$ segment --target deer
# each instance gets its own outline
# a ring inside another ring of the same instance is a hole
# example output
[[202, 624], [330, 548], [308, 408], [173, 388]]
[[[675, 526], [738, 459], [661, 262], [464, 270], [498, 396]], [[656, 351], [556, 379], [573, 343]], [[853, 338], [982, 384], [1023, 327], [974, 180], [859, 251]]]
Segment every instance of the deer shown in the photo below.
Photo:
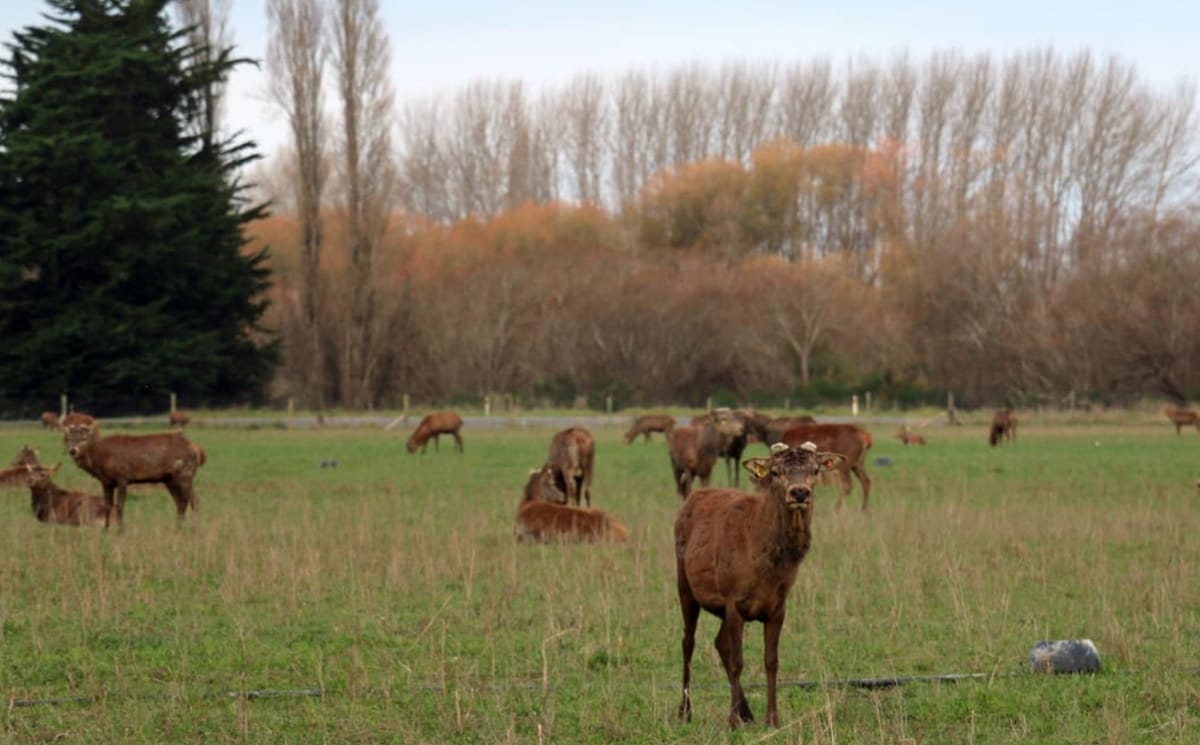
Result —
[[1172, 405], [1168, 405], [1163, 412], [1175, 427], [1177, 435], [1181, 435], [1181, 427], [1193, 424], [1200, 433], [1200, 412], [1188, 409], [1179, 409]]
[[912, 431], [907, 425], [903, 425], [897, 435], [900, 440], [905, 446], [912, 445], [925, 445], [927, 440], [920, 434]]
[[570, 427], [554, 434], [550, 444], [546, 465], [563, 494], [563, 503], [579, 505], [582, 500], [590, 508], [590, 487], [594, 473], [595, 449], [594, 439], [588, 430], [582, 427]]
[[169, 411], [168, 420], [168, 426], [183, 429], [186, 425], [190, 423], [191, 419], [190, 415], [182, 411], [176, 410]]
[[531, 470], [525, 486], [523, 498], [518, 507], [514, 529], [515, 538], [519, 542], [590, 542], [605, 541], [622, 542], [627, 540], [627, 528], [603, 510], [575, 507], [564, 504], [565, 496], [556, 484], [553, 471], [548, 464], [539, 468]]
[[725, 462], [728, 481], [737, 486], [739, 478], [741, 457], [747, 444], [747, 436], [746, 417], [754, 413], [747, 410], [732, 411], [727, 408], [720, 408], [692, 418], [691, 426], [705, 426], [713, 428], [718, 442], [718, 457]]
[[626, 444], [631, 444], [638, 436], [642, 436], [647, 444], [651, 440], [651, 433], [658, 432], [668, 437], [676, 422], [673, 416], [662, 414], [649, 414], [637, 417], [623, 436]]
[[102, 497], [64, 489], [53, 482], [52, 476], [59, 468], [61, 464], [48, 467], [28, 464], [23, 467], [26, 472], [27, 484], [31, 493], [31, 507], [34, 515], [39, 522], [72, 526], [95, 525], [106, 525], [110, 507]]
[[0, 487], [7, 487], [22, 488], [26, 486], [28, 478], [26, 467], [28, 465], [38, 466], [37, 450], [27, 445], [23, 445], [9, 467], [0, 469]]
[[180, 432], [133, 435], [118, 434], [102, 436], [94, 424], [76, 424], [67, 427], [64, 439], [67, 450], [77, 466], [97, 479], [104, 489], [104, 498], [109, 510], [105, 523], [107, 530], [114, 516], [119, 529], [123, 527], [123, 514], [127, 488], [130, 484], [147, 483], [162, 483], [168, 490], [176, 506], [178, 522], [182, 522], [189, 505], [194, 512], [199, 506], [193, 483], [197, 470], [207, 459], [202, 448], [189, 440]]
[[852, 492], [851, 472], [859, 479], [863, 492], [862, 510], [867, 512], [871, 486], [871, 481], [865, 470], [866, 453], [873, 444], [873, 440], [869, 432], [854, 425], [835, 423], [799, 424], [786, 430], [779, 440], [795, 448], [807, 441], [812, 441], [823, 451], [838, 453], [844, 457], [835, 465], [842, 488], [834, 511], [841, 511], [845, 498]]
[[40, 416], [40, 421], [45, 429], [57, 429], [61, 426], [60, 417], [56, 412], [46, 410]]
[[463, 440], [460, 434], [463, 423], [462, 418], [456, 413], [452, 411], [440, 411], [428, 414], [422, 419], [406, 443], [406, 448], [409, 453], [415, 453], [419, 447], [424, 454], [427, 450], [428, 441], [432, 438], [435, 445], [435, 452], [439, 450], [440, 435], [445, 434], [453, 436], [455, 443], [455, 449], [459, 452], [463, 452]]
[[64, 416], [60, 423], [60, 428], [65, 430], [69, 426], [86, 424], [87, 425], [93, 425], [97, 422], [94, 417], [85, 413], [72, 411]]
[[729, 724], [733, 729], [754, 719], [741, 685], [743, 636], [746, 622], [761, 622], [764, 627], [764, 663], [767, 679], [766, 724], [778, 727], [776, 684], [778, 665], [778, 646], [786, 613], [786, 601], [800, 565], [812, 545], [813, 486], [820, 473], [843, 456], [818, 451], [815, 444], [807, 442], [796, 448], [778, 442], [770, 447], [770, 457], [747, 459], [744, 464], [760, 492], [752, 494], [730, 489], [701, 489], [691, 493], [678, 511], [674, 529], [678, 593], [684, 628], [682, 644], [683, 670], [679, 719], [690, 722], [692, 711], [690, 692], [691, 663], [699, 615], [704, 609], [722, 620], [715, 644], [730, 684]]
[[1017, 418], [1010, 410], [1004, 409], [994, 411], [989, 433], [989, 445], [994, 447], [1004, 440], [1016, 441]]

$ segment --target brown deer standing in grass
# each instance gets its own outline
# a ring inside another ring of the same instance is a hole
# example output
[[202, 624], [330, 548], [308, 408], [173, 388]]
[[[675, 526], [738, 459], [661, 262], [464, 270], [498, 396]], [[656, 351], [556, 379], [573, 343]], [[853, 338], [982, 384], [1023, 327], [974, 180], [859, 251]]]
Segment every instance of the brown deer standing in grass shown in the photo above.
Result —
[[818, 422], [811, 416], [805, 415], [785, 416], [772, 418], [765, 424], [763, 444], [769, 446], [777, 442], [781, 442], [784, 432], [794, 427], [804, 425], [814, 424]]
[[1200, 412], [1188, 409], [1179, 409], [1172, 405], [1168, 405], [1163, 412], [1175, 427], [1177, 435], [1181, 435], [1181, 429], [1183, 426], [1194, 425], [1199, 433], [1200, 431]]
[[407, 452], [414, 453], [419, 447], [424, 454], [427, 449], [428, 441], [432, 438], [435, 444], [435, 452], [440, 450], [439, 440], [441, 434], [447, 434], [453, 436], [456, 450], [462, 452], [464, 448], [460, 431], [463, 425], [463, 420], [458, 414], [452, 411], [440, 411], [428, 414], [420, 422], [406, 443]]
[[736, 486], [739, 480], [741, 457], [747, 445], [748, 437], [746, 418], [754, 413], [749, 410], [739, 410], [733, 411], [727, 408], [720, 408], [692, 418], [690, 425], [695, 426], [705, 426], [713, 428], [719, 441], [717, 455], [726, 464], [728, 482]]
[[693, 424], [675, 428], [668, 437], [668, 451], [677, 493], [681, 500], [686, 498], [697, 478], [703, 486], [707, 487], [711, 480], [711, 473], [717, 459], [725, 455], [733, 441], [743, 432], [743, 425], [725, 410], [692, 418]]
[[767, 679], [767, 725], [777, 727], [776, 683], [779, 641], [786, 612], [786, 600], [800, 564], [811, 546], [812, 496], [814, 483], [820, 472], [842, 456], [831, 453], [818, 453], [812, 442], [795, 449], [780, 443], [772, 446], [770, 457], [747, 459], [745, 464], [762, 493], [750, 494], [730, 489], [702, 489], [691, 493], [678, 512], [675, 527], [678, 593], [683, 619], [683, 691], [679, 717], [691, 721], [690, 669], [698, 618], [703, 609], [722, 619], [715, 643], [730, 684], [731, 703], [729, 717], [731, 728], [754, 719], [740, 684], [744, 625], [755, 620], [764, 624], [764, 663]]
[[588, 430], [582, 427], [570, 427], [556, 433], [552, 438], [546, 464], [553, 476], [556, 486], [564, 493], [563, 503], [579, 506], [581, 499], [590, 507], [590, 486], [594, 475], [595, 447], [594, 439]]
[[11, 467], [0, 469], [0, 487], [22, 488], [27, 486], [28, 478], [27, 465], [38, 466], [37, 450], [25, 444], [11, 463]]
[[168, 413], [168, 426], [183, 428], [190, 423], [191, 418], [186, 412], [175, 410]]
[[63, 489], [52, 481], [52, 474], [57, 471], [61, 464], [48, 467], [33, 465], [24, 466], [28, 486], [31, 493], [31, 509], [39, 522], [74, 526], [91, 525], [106, 525], [110, 508], [102, 497]]
[[912, 445], [925, 445], [926, 441], [924, 437], [918, 433], [912, 431], [907, 425], [903, 425], [897, 436], [905, 446]]
[[839, 454], [844, 457], [835, 466], [842, 488], [835, 509], [840, 511], [846, 498], [852, 491], [851, 473], [859, 479], [863, 492], [862, 510], [867, 511], [870, 494], [871, 481], [865, 470], [866, 453], [873, 444], [873, 439], [868, 431], [850, 424], [829, 423], [825, 424], [802, 424], [790, 428], [781, 436], [780, 441], [795, 448], [808, 441], [815, 443], [820, 450]]
[[632, 443], [638, 436], [644, 436], [644, 442], [650, 442], [652, 432], [659, 432], [668, 437], [676, 423], [674, 417], [664, 414], [651, 414], [637, 417], [624, 435], [624, 440], [627, 445]]
[[625, 541], [627, 537], [626, 527], [602, 510], [581, 508], [562, 504], [566, 497], [556, 484], [553, 471], [548, 464], [531, 471], [525, 487], [523, 499], [519, 505], [515, 521], [514, 534], [518, 542], [564, 542]]
[[203, 449], [189, 440], [180, 432], [133, 435], [120, 434], [101, 436], [96, 425], [80, 424], [67, 427], [64, 439], [68, 452], [79, 467], [99, 480], [104, 490], [105, 503], [110, 507], [106, 528], [114, 515], [118, 526], [123, 526], [123, 512], [127, 489], [130, 484], [147, 483], [163, 483], [176, 505], [178, 519], [182, 521], [189, 506], [194, 512], [198, 506], [193, 483], [197, 471], [206, 459]]
[[50, 411], [44, 411], [40, 416], [40, 420], [44, 428], [49, 429], [58, 429], [60, 426], [60, 417], [56, 412]]
[[989, 445], [994, 447], [1004, 440], [1016, 441], [1017, 417], [1009, 410], [995, 410], [989, 432]]

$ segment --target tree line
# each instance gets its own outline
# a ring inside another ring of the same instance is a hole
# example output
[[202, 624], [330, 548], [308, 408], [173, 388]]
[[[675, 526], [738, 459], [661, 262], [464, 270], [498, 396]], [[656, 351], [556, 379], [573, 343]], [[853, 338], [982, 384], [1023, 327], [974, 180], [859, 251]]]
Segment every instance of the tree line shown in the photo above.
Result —
[[13, 85], [0, 99], [0, 414], [48, 408], [65, 392], [100, 413], [156, 406], [173, 390], [193, 405], [293, 399], [313, 409], [396, 406], [404, 395], [432, 403], [507, 393], [527, 402], [619, 404], [813, 401], [863, 390], [897, 404], [936, 400], [952, 390], [965, 405], [1127, 401], [1150, 394], [1184, 400], [1200, 392], [1197, 109], [1192, 83], [1154, 89], [1120, 58], [1040, 50], [1002, 57], [952, 53], [832, 62], [692, 64], [661, 72], [633, 71], [607, 79], [586, 71], [559, 88], [533, 92], [520, 82], [482, 81], [433, 100], [397, 102], [391, 85], [390, 44], [376, 0], [268, 0], [267, 91], [289, 127], [288, 147], [257, 164], [255, 147], [224, 126], [224, 80], [241, 61], [229, 40], [227, 0], [51, 0], [47, 23], [18, 32], [2, 63]]
[[[392, 405], [405, 393], [430, 401], [508, 392], [532, 401], [614, 398], [620, 405], [704, 401], [710, 394], [740, 401], [818, 398], [862, 389], [901, 403], [956, 393], [967, 404], [1119, 402], [1149, 394], [1184, 399], [1200, 390], [1197, 284], [1197, 112], [1191, 83], [1155, 90], [1120, 58], [1040, 50], [1003, 57], [949, 53], [875, 61], [688, 65], [664, 72], [631, 71], [608, 80], [586, 72], [560, 88], [534, 92], [519, 81], [479, 81], [448, 95], [376, 111], [378, 129], [397, 132], [374, 271], [356, 279], [342, 234], [353, 213], [337, 198], [324, 198], [303, 175], [342, 161], [346, 148], [313, 133], [326, 125], [326, 106], [311, 96], [328, 76], [345, 78], [344, 61], [327, 58], [320, 40], [337, 2], [272, 0], [272, 89], [293, 130], [292, 143], [258, 174], [281, 219], [258, 228], [277, 250], [275, 316], [286, 350], [274, 394], [355, 406]], [[344, 388], [347, 343], [363, 317], [338, 298], [363, 295], [375, 300], [371, 378], [352, 395]]]

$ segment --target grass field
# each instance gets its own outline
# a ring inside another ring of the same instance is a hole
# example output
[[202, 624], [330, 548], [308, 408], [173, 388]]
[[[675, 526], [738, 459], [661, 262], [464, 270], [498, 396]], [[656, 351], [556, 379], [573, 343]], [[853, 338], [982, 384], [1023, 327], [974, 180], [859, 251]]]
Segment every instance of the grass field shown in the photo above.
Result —
[[[1161, 424], [1041, 426], [1024, 420], [1018, 443], [989, 449], [983, 426], [929, 428], [927, 448], [901, 447], [890, 424], [877, 426], [871, 457], [890, 456], [893, 466], [868, 465], [874, 484], [870, 514], [860, 513], [857, 483], [848, 508], [835, 514], [832, 487], [818, 489], [813, 546], [791, 595], [780, 651], [780, 729], [727, 730], [728, 687], [712, 643], [717, 619], [702, 617], [694, 666], [694, 722], [678, 723], [681, 624], [675, 595], [672, 527], [676, 505], [664, 443], [623, 445], [618, 427], [598, 429], [594, 504], [612, 512], [631, 528], [627, 544], [590, 546], [526, 546], [513, 543], [512, 520], [526, 473], [543, 460], [551, 429], [465, 430], [466, 451], [407, 455], [400, 431], [191, 430], [209, 457], [197, 480], [200, 509], [177, 529], [171, 500], [159, 486], [131, 491], [124, 533], [48, 527], [33, 520], [27, 491], [0, 491], [0, 693], [5, 698], [2, 738], [15, 742], [164, 743], [724, 742], [757, 743], [1200, 743], [1200, 436]], [[1105, 668], [1094, 676], [1049, 676], [1026, 673], [1028, 652], [1036, 640], [1093, 638]], [[40, 447], [43, 462], [65, 459], [58, 483], [99, 493], [99, 486], [67, 460], [55, 434], [32, 428], [0, 430], [0, 456], [6, 462], [25, 441]], [[744, 680], [755, 715], [763, 717], [762, 626], [748, 626]], [[836, 684], [845, 679], [984, 672], [983, 679], [863, 690]]]

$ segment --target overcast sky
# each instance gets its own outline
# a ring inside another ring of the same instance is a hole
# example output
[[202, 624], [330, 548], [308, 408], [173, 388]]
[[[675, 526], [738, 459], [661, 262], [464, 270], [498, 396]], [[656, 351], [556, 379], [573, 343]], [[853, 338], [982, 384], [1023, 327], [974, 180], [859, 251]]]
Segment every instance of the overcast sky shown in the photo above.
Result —
[[[436, 0], [432, 2], [381, 0], [382, 14], [390, 34], [396, 94], [400, 102], [454, 92], [475, 79], [523, 80], [535, 90], [567, 82], [578, 73], [595, 70], [607, 78], [631, 69], [668, 71], [685, 62], [766, 61], [785, 63], [821, 56], [837, 61], [863, 56], [880, 61], [905, 50], [918, 62], [935, 50], [1005, 55], [1048, 46], [1065, 55], [1087, 49], [1099, 55], [1115, 54], [1135, 65], [1144, 80], [1165, 90], [1182, 79], [1195, 83], [1200, 75], [1200, 0], [1142, 0], [1135, 2], [1064, 0], [939, 0], [810, 2], [769, 0], [671, 0], [666, 2], [615, 0], [587, 3], [569, 0], [534, 0], [518, 3]], [[229, 92], [229, 125], [245, 130], [269, 152], [283, 140], [283, 127], [263, 98], [263, 74], [246, 66], [234, 75]], [[267, 41], [266, 0], [233, 0], [231, 26], [239, 55], [262, 59]], [[46, 0], [0, 0], [0, 40], [10, 42], [13, 29], [41, 22]]]

